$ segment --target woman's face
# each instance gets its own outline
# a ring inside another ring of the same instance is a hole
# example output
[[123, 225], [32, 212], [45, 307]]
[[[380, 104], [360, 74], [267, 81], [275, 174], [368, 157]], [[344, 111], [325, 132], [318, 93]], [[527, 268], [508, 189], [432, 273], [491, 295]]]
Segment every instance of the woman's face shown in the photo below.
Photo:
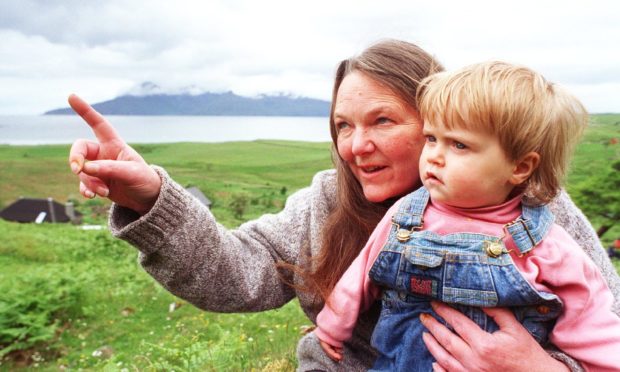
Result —
[[389, 198], [403, 195], [420, 186], [419, 167], [419, 158], [425, 141], [422, 132], [422, 123], [416, 110], [390, 89], [360, 72], [352, 72], [343, 79], [337, 93], [333, 118], [337, 132], [337, 147], [340, 157], [346, 162], [361, 185], [365, 196], [370, 202], [381, 202]]

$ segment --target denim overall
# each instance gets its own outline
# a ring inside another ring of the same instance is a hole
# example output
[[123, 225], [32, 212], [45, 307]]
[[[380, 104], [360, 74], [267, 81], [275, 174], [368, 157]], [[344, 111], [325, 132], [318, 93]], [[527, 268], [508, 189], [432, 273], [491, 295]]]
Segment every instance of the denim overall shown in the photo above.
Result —
[[[556, 295], [536, 291], [517, 270], [503, 242], [503, 237], [490, 236], [476, 233], [454, 233], [443, 236], [429, 231], [423, 231], [423, 214], [429, 199], [429, 193], [425, 188], [421, 188], [403, 199], [398, 212], [392, 217], [393, 225], [388, 240], [380, 252], [369, 273], [373, 282], [382, 288], [382, 311], [371, 340], [372, 346], [377, 350], [379, 355], [371, 371], [431, 371], [434, 359], [427, 349], [422, 338], [423, 327], [419, 319], [421, 313], [430, 314], [445, 324], [431, 308], [430, 301], [437, 300], [449, 304], [463, 313], [485, 330], [491, 332], [499, 329], [496, 323], [482, 311], [479, 307], [510, 307], [516, 317], [539, 343], [547, 343], [549, 333], [562, 309], [561, 301]], [[504, 231], [512, 237], [520, 255], [527, 254], [544, 238], [553, 222], [553, 216], [545, 206], [531, 207], [522, 205], [522, 215], [516, 220], [506, 225]]]

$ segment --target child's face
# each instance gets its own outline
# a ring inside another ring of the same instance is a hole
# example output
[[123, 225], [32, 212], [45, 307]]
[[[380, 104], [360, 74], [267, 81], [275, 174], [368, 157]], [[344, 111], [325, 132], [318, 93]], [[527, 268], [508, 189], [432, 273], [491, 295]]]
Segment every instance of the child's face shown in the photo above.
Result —
[[448, 129], [440, 123], [432, 123], [425, 121], [423, 130], [426, 140], [420, 160], [420, 176], [424, 186], [428, 189], [433, 200], [452, 206], [466, 208], [482, 207], [501, 204], [506, 200], [514, 185], [511, 180], [516, 167], [516, 163], [508, 159], [501, 147], [498, 138], [491, 134], [481, 131], [459, 128]]

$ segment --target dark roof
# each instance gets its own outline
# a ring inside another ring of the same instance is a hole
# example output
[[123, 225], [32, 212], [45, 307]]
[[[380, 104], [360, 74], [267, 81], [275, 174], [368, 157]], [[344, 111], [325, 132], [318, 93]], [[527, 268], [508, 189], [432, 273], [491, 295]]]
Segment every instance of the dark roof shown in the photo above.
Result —
[[[0, 212], [0, 217], [6, 220], [18, 222], [34, 222], [43, 211], [45, 214], [44, 222], [53, 222], [52, 219], [54, 216], [55, 222], [70, 222], [71, 220], [67, 214], [65, 209], [65, 205], [49, 199], [20, 198]], [[81, 215], [78, 211], [74, 212], [77, 217]]]
[[203, 204], [208, 207], [210, 207], [212, 203], [201, 191], [199, 188], [195, 187], [190, 187], [186, 189], [186, 190], [195, 197]]

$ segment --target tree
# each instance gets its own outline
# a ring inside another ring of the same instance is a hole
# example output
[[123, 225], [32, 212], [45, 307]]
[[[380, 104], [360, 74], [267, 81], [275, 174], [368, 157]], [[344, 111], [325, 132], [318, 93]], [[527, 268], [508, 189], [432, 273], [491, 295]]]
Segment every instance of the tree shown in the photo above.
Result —
[[595, 217], [603, 223], [597, 230], [599, 238], [620, 221], [620, 161], [615, 161], [607, 171], [592, 177], [587, 181], [583, 182], [578, 188], [574, 196], [576, 202], [585, 214], [591, 218]]
[[241, 219], [247, 208], [249, 200], [247, 195], [243, 194], [232, 194], [232, 200], [229, 205], [234, 213], [235, 218]]

